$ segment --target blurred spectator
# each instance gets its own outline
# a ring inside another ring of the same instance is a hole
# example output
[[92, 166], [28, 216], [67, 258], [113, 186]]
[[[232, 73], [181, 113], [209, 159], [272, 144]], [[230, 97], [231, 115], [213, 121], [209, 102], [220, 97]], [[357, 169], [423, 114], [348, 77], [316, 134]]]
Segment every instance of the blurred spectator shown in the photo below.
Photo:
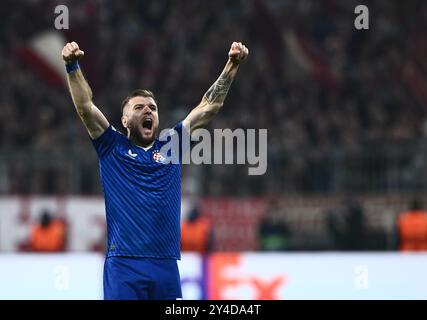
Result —
[[278, 203], [273, 202], [269, 207], [266, 213], [259, 223], [258, 231], [259, 245], [259, 249], [265, 251], [278, 251], [285, 250], [289, 249], [289, 243], [290, 231], [287, 225], [283, 220], [280, 214], [279, 209], [280, 209]]
[[212, 250], [213, 240], [213, 235], [211, 223], [209, 219], [201, 214], [200, 208], [196, 205], [190, 213], [187, 219], [182, 222], [181, 229], [181, 251], [188, 251], [202, 253], [202, 254], [210, 252]]
[[61, 220], [53, 217], [49, 211], [45, 210], [41, 213], [39, 223], [32, 227], [30, 238], [30, 250], [38, 252], [60, 252], [65, 250], [66, 230], [65, 223]]
[[335, 213], [330, 212], [327, 219], [327, 224], [330, 235], [333, 240], [334, 249], [354, 251], [365, 250], [369, 249], [370, 240], [370, 232], [368, 231], [362, 206], [355, 201], [347, 200], [344, 204], [344, 208]]
[[397, 228], [399, 248], [402, 251], [427, 251], [427, 211], [423, 208], [422, 204], [419, 199], [414, 199], [412, 203], [409, 211], [406, 211], [399, 214], [397, 222]]

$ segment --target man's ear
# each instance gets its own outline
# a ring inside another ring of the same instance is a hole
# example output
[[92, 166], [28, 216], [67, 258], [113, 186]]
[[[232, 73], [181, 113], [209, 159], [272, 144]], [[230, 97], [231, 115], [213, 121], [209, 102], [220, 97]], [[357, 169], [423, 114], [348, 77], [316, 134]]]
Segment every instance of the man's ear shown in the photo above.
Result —
[[127, 128], [128, 121], [128, 117], [124, 115], [123, 115], [121, 119], [123, 127], [126, 128]]

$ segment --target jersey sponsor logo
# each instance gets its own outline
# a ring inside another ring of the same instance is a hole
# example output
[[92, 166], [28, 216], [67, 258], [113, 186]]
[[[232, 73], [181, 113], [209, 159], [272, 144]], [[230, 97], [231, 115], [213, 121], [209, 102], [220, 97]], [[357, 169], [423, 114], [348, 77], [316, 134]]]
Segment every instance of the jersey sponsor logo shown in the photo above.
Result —
[[127, 155], [131, 157], [132, 158], [136, 158], [137, 157], [137, 153], [133, 153], [131, 149], [129, 149]]

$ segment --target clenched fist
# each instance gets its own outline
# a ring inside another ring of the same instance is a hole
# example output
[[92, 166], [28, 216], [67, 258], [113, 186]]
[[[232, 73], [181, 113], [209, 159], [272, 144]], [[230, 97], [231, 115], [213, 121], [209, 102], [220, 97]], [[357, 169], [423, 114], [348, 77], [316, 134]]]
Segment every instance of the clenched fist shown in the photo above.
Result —
[[78, 44], [75, 42], [70, 42], [72, 43], [67, 43], [64, 47], [62, 51], [62, 56], [65, 62], [68, 63], [72, 63], [78, 60], [82, 57], [84, 56], [84, 51], [80, 50]]
[[230, 50], [228, 54], [230, 59], [233, 63], [238, 64], [247, 58], [249, 51], [241, 42], [233, 42], [231, 46]]

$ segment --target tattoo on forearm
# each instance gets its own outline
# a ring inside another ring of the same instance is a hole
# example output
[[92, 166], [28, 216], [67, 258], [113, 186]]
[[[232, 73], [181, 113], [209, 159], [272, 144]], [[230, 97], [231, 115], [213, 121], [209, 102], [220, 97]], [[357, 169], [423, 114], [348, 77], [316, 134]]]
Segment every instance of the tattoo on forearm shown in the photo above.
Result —
[[216, 100], [219, 100], [224, 99], [227, 94], [230, 87], [233, 79], [230, 75], [230, 74], [223, 72], [217, 80], [208, 90], [205, 94], [206, 99], [210, 103], [219, 102]]

